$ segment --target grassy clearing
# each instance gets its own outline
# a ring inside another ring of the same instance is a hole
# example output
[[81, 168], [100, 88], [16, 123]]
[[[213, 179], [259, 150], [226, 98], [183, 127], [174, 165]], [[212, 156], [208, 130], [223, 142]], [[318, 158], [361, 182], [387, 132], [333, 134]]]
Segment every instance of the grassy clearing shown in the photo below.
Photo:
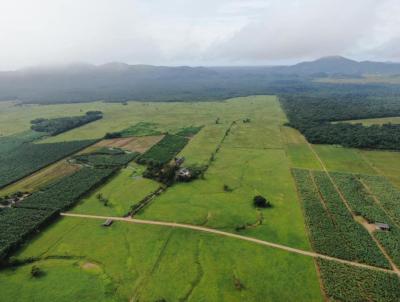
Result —
[[314, 148], [325, 165], [328, 170], [333, 171], [338, 171], [354, 173], [367, 174], [374, 175], [377, 173], [364, 159], [358, 152], [359, 151], [355, 149], [351, 149], [328, 145], [315, 145]]
[[[43, 260], [37, 263], [47, 274], [38, 280], [29, 278], [30, 265], [4, 272], [0, 276], [0, 288], [5, 298], [1, 301], [30, 301], [35, 300], [50, 301], [55, 293], [66, 299], [88, 301], [94, 297], [99, 301], [109, 301], [113, 298], [118, 301], [126, 301], [132, 298], [136, 301], [155, 301], [160, 298], [169, 301], [189, 300], [222, 301], [321, 301], [320, 292], [312, 259], [228, 238], [182, 230], [151, 226], [140, 226], [122, 222], [115, 223], [109, 228], [100, 227], [98, 221], [75, 218], [64, 218], [54, 225], [18, 255], [19, 260], [28, 257], [41, 257]], [[98, 269], [92, 272], [82, 268], [86, 262], [97, 264]], [[68, 286], [53, 285], [58, 276], [59, 282]], [[27, 286], [21, 287], [18, 280], [26, 282]], [[59, 259], [44, 260], [47, 256]], [[64, 269], [67, 275], [60, 276]], [[46, 297], [42, 292], [50, 292]], [[61, 260], [62, 256], [68, 259]]]
[[307, 144], [288, 144], [286, 147], [286, 151], [291, 163], [291, 167], [298, 168], [316, 170], [322, 170], [322, 167], [320, 163], [317, 159], [315, 155]]
[[220, 124], [216, 124], [212, 125], [209, 125], [203, 128], [195, 137], [191, 139], [190, 143], [186, 145], [184, 149], [180, 152], [178, 156], [180, 157], [184, 156], [186, 158], [185, 163], [189, 165], [203, 165], [207, 164], [211, 154], [214, 152], [223, 137], [228, 125]]
[[[159, 184], [151, 180], [147, 179], [141, 177], [144, 167], [133, 163], [131, 163], [127, 168], [123, 169], [103, 186], [92, 193], [89, 197], [85, 198], [79, 202], [72, 212], [78, 213], [98, 215], [121, 216], [127, 214], [131, 206], [137, 203], [147, 195], [156, 190], [159, 186]], [[109, 200], [109, 204], [105, 207], [96, 196], [100, 194]]]
[[307, 142], [303, 135], [297, 130], [293, 128], [289, 127], [282, 126], [281, 129], [283, 135], [286, 143], [289, 144], [306, 144]]
[[361, 150], [360, 153], [367, 162], [380, 174], [386, 177], [392, 181], [400, 189], [400, 152], [382, 151], [367, 151]]

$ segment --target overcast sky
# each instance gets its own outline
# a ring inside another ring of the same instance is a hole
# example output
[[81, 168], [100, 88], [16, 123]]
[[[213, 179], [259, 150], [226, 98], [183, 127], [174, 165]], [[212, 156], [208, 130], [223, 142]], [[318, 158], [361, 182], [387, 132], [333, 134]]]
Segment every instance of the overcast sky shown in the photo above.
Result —
[[167, 0], [0, 0], [0, 70], [8, 70], [33, 65], [84, 62], [99, 64], [116, 61], [134, 64], [141, 63], [163, 65], [248, 65], [283, 64], [330, 55], [342, 55], [361, 60], [370, 59], [400, 61], [400, 0], [394, 0]]

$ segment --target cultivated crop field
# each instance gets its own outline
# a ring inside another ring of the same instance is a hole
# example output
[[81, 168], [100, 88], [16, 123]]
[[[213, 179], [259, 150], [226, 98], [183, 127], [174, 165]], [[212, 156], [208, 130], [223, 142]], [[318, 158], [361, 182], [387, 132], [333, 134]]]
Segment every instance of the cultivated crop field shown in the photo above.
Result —
[[[0, 301], [327, 301], [397, 301], [400, 291], [400, 280], [396, 271], [400, 265], [400, 211], [400, 186], [400, 168], [396, 169], [397, 152], [377, 151], [364, 151], [336, 146], [309, 144], [300, 132], [285, 125], [287, 118], [276, 96], [250, 96], [215, 102], [182, 102], [154, 103], [128, 102], [124, 104], [98, 102], [77, 104], [15, 106], [13, 102], [1, 103], [0, 117], [1, 139], [6, 141], [8, 150], [20, 149], [14, 154], [22, 164], [21, 172], [13, 172], [12, 163], [0, 154], [0, 161], [10, 162], [3, 168], [7, 173], [0, 196], [11, 196], [20, 190], [28, 194], [21, 199], [0, 208], [0, 256]], [[52, 136], [43, 137], [31, 132], [29, 121], [39, 118], [50, 119], [79, 116], [88, 111], [102, 111], [102, 118]], [[36, 158], [32, 165], [24, 164], [25, 150], [37, 150], [55, 154]], [[202, 172], [194, 178], [181, 180], [176, 177], [183, 168]], [[148, 169], [157, 169], [158, 176], [175, 177], [168, 183], [149, 177]], [[391, 225], [390, 233], [377, 231], [372, 227], [377, 220]], [[264, 196], [269, 203], [266, 207], [254, 206], [254, 196]], [[101, 226], [108, 219], [113, 220], [110, 226]], [[13, 117], [16, 122], [10, 127]]]

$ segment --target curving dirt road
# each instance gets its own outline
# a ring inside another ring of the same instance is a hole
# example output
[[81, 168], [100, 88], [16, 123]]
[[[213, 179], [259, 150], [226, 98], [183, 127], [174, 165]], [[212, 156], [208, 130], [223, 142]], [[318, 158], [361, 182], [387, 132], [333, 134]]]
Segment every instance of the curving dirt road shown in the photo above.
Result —
[[179, 223], [158, 221], [134, 219], [127, 217], [115, 217], [91, 215], [68, 213], [60, 213], [61, 216], [84, 218], [103, 220], [110, 219], [116, 221], [121, 221], [138, 224], [154, 225], [177, 228], [189, 229], [197, 231], [215, 234], [247, 241], [285, 251], [302, 255], [341, 263], [351, 265], [357, 267], [381, 271], [388, 273], [397, 274], [400, 278], [400, 273], [392, 270], [376, 267], [371, 265], [354, 262], [316, 253], [295, 248], [262, 240], [250, 237], [240, 235], [200, 226]]

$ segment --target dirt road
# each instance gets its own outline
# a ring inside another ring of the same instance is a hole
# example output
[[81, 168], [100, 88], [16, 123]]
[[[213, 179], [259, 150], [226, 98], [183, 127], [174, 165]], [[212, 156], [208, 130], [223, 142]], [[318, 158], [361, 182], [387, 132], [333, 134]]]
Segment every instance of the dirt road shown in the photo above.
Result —
[[363, 268], [381, 271], [383, 272], [396, 274], [400, 276], [400, 273], [391, 270], [364, 264], [341, 259], [299, 249], [254, 238], [231, 233], [209, 228], [200, 226], [179, 223], [158, 221], [135, 219], [127, 217], [115, 217], [91, 215], [68, 213], [61, 213], [61, 216], [82, 218], [103, 220], [110, 219], [117, 221], [121, 221], [138, 224], [151, 225], [186, 229], [215, 234], [247, 241], [266, 246], [277, 249], [310, 257], [333, 261], [358, 267]]

